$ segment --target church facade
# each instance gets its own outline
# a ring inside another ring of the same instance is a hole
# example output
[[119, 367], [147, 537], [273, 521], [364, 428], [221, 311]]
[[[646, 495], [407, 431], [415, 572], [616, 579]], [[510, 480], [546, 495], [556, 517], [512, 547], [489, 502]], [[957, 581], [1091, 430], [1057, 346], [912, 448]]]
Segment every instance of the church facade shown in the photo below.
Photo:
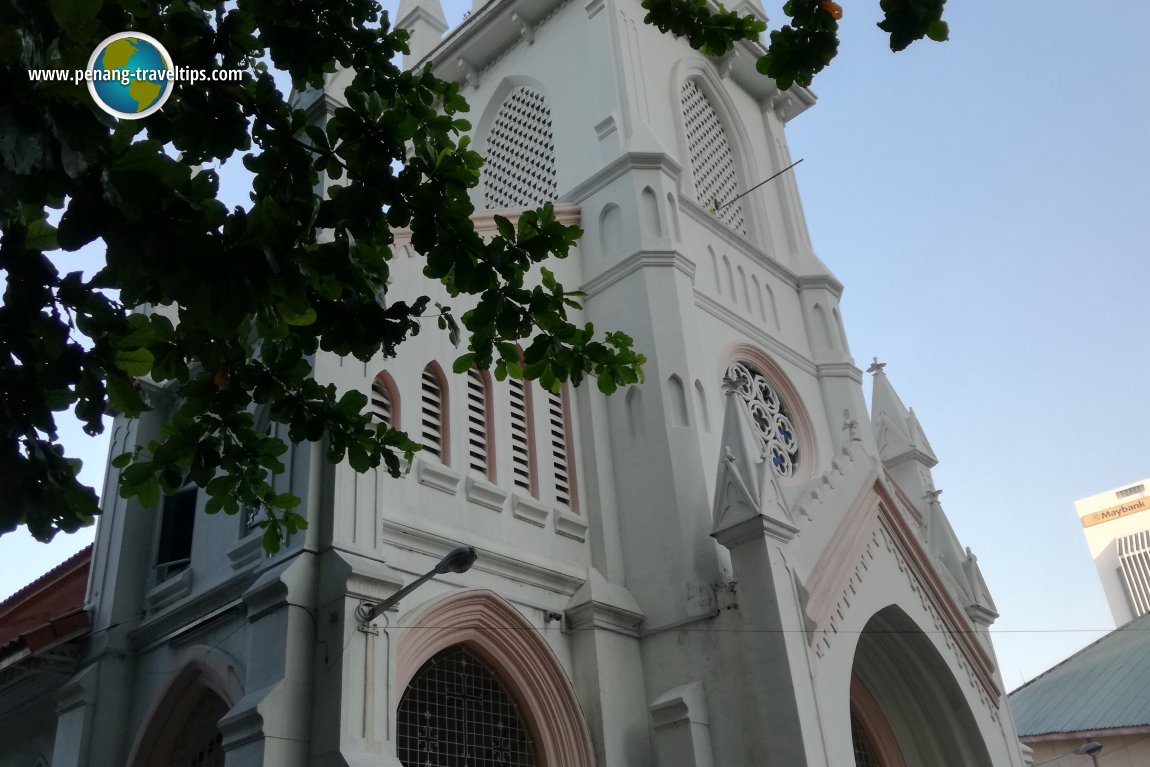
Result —
[[[801, 87], [782, 93], [754, 70], [755, 43], [715, 61], [643, 24], [638, 0], [492, 0], [449, 34], [437, 0], [402, 4], [397, 23], [412, 30], [412, 57], [461, 82], [474, 116], [474, 144], [487, 160], [475, 198], [477, 227], [494, 232], [494, 217], [555, 200], [557, 216], [586, 230], [571, 258], [548, 265], [562, 284], [585, 291], [583, 320], [629, 333], [648, 358], [645, 382], [606, 398], [589, 385], [549, 392], [532, 383], [450, 372], [458, 350], [432, 331], [405, 342], [395, 358], [364, 362], [322, 354], [314, 361], [317, 379], [369, 394], [374, 414], [425, 444], [403, 480], [326, 463], [321, 446], [294, 445], [278, 487], [300, 496], [310, 526], [269, 559], [251, 520], [203, 514], [203, 494], [190, 487], [156, 512], [118, 498], [111, 468], [86, 597], [92, 627], [70, 676], [60, 676], [54, 721], [26, 762], [0, 754], [0, 765], [315, 765], [535, 765], [551, 767], [927, 766], [1025, 765], [987, 631], [997, 614], [975, 558], [954, 536], [930, 476], [937, 460], [920, 425], [875, 362], [869, 414], [838, 306], [843, 287], [813, 252], [792, 174], [755, 186], [790, 164], [784, 126], [815, 102]], [[449, 301], [402, 239], [396, 246], [389, 296]], [[477, 549], [474, 567], [437, 576], [370, 621], [364, 611], [424, 574], [460, 544]], [[112, 456], [150, 438], [163, 422], [162, 391], [155, 413], [113, 425]], [[317, 120], [340, 99], [344, 74], [336, 74], [325, 91], [307, 96]]]

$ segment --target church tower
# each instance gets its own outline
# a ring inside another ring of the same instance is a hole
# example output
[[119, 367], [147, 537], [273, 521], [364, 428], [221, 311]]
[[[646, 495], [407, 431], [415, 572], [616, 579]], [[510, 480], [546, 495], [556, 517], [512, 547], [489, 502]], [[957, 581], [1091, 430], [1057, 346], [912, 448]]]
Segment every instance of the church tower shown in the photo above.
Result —
[[[206, 736], [231, 765], [534, 765], [588, 767], [1023, 765], [987, 632], [996, 614], [973, 554], [961, 548], [940, 506], [929, 471], [939, 459], [878, 365], [869, 415], [838, 302], [844, 288], [813, 252], [793, 173], [760, 183], [791, 165], [785, 126], [816, 102], [803, 87], [781, 92], [754, 68], [762, 45], [747, 41], [715, 60], [644, 24], [640, 0], [481, 0], [450, 34], [438, 0], [403, 0], [397, 24], [412, 31], [409, 66], [431, 65], [440, 77], [459, 81], [473, 111], [473, 144], [486, 160], [474, 200], [478, 230], [494, 235], [494, 220], [552, 201], [559, 218], [586, 231], [570, 259], [548, 265], [563, 285], [586, 293], [581, 319], [630, 334], [648, 359], [644, 382], [605, 398], [592, 385], [547, 392], [534, 383], [450, 372], [459, 351], [435, 331], [419, 334], [389, 359], [316, 358], [317, 379], [370, 395], [373, 414], [424, 444], [402, 479], [326, 463], [319, 446], [294, 446], [279, 486], [300, 496], [310, 526], [272, 559], [263, 558], [250, 522], [205, 517], [195, 494], [153, 523], [122, 524], [141, 511], [119, 500], [105, 513], [94, 563], [95, 631], [104, 631], [90, 669], [73, 683], [60, 731], [77, 743], [71, 764], [156, 764]], [[399, 235], [388, 298], [452, 300], [421, 274], [421, 259]], [[474, 546], [478, 560], [466, 573], [443, 572], [375, 619], [364, 611], [419, 578], [459, 545]], [[310, 103], [318, 120], [339, 100], [350, 73], [338, 73]], [[188, 525], [190, 550], [156, 552], [165, 525]], [[157, 427], [118, 425], [116, 454]], [[744, 0], [736, 9], [766, 17], [757, 0]], [[96, 727], [114, 746], [94, 746]]]

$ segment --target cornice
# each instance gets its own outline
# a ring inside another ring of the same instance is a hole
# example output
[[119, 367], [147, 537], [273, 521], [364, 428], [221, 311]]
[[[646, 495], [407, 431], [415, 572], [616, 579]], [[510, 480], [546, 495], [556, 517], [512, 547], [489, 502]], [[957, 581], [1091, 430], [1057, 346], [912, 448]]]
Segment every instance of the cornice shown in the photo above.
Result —
[[786, 360], [804, 372], [814, 376], [818, 375], [818, 367], [808, 358], [744, 318], [713, 298], [696, 290], [695, 295], [695, 303], [699, 308], [740, 331], [752, 341], [778, 357]]
[[680, 207], [695, 221], [705, 226], [709, 230], [771, 273], [774, 276], [796, 290], [800, 286], [799, 277], [787, 267], [780, 263], [749, 239], [739, 234], [718, 220], [691, 197], [680, 193], [678, 197]]
[[609, 287], [642, 268], [649, 267], [672, 267], [684, 274], [694, 283], [695, 265], [683, 254], [676, 250], [639, 250], [626, 257], [619, 262], [582, 285], [580, 290], [590, 297], [602, 292]]

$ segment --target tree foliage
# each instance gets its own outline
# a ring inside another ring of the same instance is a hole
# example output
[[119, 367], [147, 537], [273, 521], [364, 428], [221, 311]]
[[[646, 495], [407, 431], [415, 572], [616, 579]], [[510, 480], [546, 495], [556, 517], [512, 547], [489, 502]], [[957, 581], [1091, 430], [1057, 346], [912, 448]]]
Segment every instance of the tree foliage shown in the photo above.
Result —
[[[109, 409], [134, 417], [162, 402], [169, 415], [159, 434], [134, 453], [116, 457], [122, 495], [152, 505], [190, 481], [206, 488], [208, 512], [260, 511], [269, 550], [305, 523], [293, 510], [300, 500], [271, 487], [287, 447], [264, 423], [283, 424], [291, 441], [322, 441], [329, 461], [347, 460], [359, 472], [382, 464], [394, 475], [419, 447], [404, 434], [370, 420], [362, 392], [340, 392], [311, 378], [311, 361], [320, 350], [365, 360], [388, 355], [430, 321], [467, 343], [455, 369], [495, 367], [497, 375], [526, 376], [550, 387], [592, 375], [603, 392], [640, 380], [643, 359], [626, 336], [575, 324], [567, 313], [579, 301], [538, 264], [565, 256], [581, 232], [558, 223], [549, 205], [499, 225], [499, 235], [485, 243], [474, 230], [468, 190], [478, 183], [481, 158], [468, 146], [465, 102], [456, 84], [395, 65], [407, 42], [374, 0], [172, 0], [0, 0], [0, 266], [6, 283], [0, 323], [0, 533], [23, 523], [41, 541], [89, 523], [98, 510], [96, 495], [77, 481], [78, 466], [57, 442], [56, 415], [70, 409], [93, 435]], [[164, 109], [144, 120], [117, 122], [94, 107], [83, 85], [30, 81], [29, 69], [83, 69], [100, 40], [127, 29], [157, 37], [183, 68], [246, 70], [243, 83], [179, 84]], [[785, 87], [805, 83], [835, 55], [838, 27], [830, 0], [789, 0], [790, 23], [773, 33], [759, 69]], [[714, 56], [763, 31], [760, 21], [709, 7], [704, 0], [644, 0], [650, 22]], [[428, 278], [443, 282], [450, 295], [472, 295], [474, 307], [458, 317], [424, 297], [404, 302], [385, 295], [394, 229], [407, 226]], [[345, 101], [323, 125], [315, 125], [278, 90], [267, 65], [287, 73], [297, 91], [320, 87], [338, 67], [356, 71]], [[923, 36], [945, 39], [941, 0], [881, 0], [893, 48]], [[228, 209], [219, 199], [219, 175], [207, 166], [239, 157], [253, 178], [249, 205]], [[103, 251], [103, 266], [91, 276], [60, 272], [58, 254], [87, 246]]]

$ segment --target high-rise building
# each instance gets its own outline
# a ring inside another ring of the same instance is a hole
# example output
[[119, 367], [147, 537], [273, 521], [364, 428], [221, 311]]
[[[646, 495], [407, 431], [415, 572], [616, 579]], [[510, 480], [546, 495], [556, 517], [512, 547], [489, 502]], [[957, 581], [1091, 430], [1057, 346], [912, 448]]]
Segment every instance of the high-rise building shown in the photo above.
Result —
[[[1023, 766], [988, 631], [997, 614], [974, 555], [957, 541], [930, 473], [938, 460], [914, 412], [905, 406], [876, 360], [869, 416], [838, 303], [843, 287], [813, 252], [792, 174], [758, 184], [790, 164], [784, 126], [815, 103], [803, 87], [781, 92], [754, 68], [762, 46], [749, 41], [717, 61], [644, 24], [640, 0], [497, 0], [477, 7], [450, 35], [437, 0], [403, 0], [396, 20], [412, 32], [413, 62], [425, 56], [441, 76], [461, 81], [475, 117], [473, 140], [487, 160], [474, 199], [480, 231], [495, 232], [494, 210], [514, 220], [523, 208], [554, 200], [559, 217], [586, 230], [572, 258], [548, 265], [563, 284], [587, 294], [580, 318], [629, 333], [648, 358], [645, 382], [605, 398], [592, 385], [550, 392], [531, 382], [495, 381], [486, 372], [449, 373], [458, 350], [432, 331], [405, 342], [396, 357], [368, 362], [317, 354], [316, 379], [369, 394], [376, 417], [406, 430], [425, 446], [403, 480], [326, 463], [321, 445], [295, 445], [276, 486], [299, 496], [310, 526], [267, 559], [251, 519], [203, 514], [204, 495], [191, 486], [154, 512], [108, 492], [94, 551], [88, 597], [92, 628], [77, 659], [49, 692], [0, 721], [0, 764], [106, 767], [131, 765], [684, 767]], [[451, 301], [400, 236], [392, 263], [389, 297]], [[376, 618], [364, 613], [428, 571], [460, 544], [474, 546], [479, 558], [468, 571], [442, 573]], [[113, 425], [112, 456], [154, 436], [165, 416], [162, 391], [153, 413]], [[316, 121], [341, 101], [349, 73], [337, 73], [309, 103]], [[736, 9], [763, 16], [757, 0], [744, 0]]]
[[1101, 581], [1115, 624], [1121, 626], [1136, 617], [1150, 613], [1150, 497], [1147, 493], [1149, 479], [1075, 501], [1075, 507], [1084, 529], [1084, 534]]

